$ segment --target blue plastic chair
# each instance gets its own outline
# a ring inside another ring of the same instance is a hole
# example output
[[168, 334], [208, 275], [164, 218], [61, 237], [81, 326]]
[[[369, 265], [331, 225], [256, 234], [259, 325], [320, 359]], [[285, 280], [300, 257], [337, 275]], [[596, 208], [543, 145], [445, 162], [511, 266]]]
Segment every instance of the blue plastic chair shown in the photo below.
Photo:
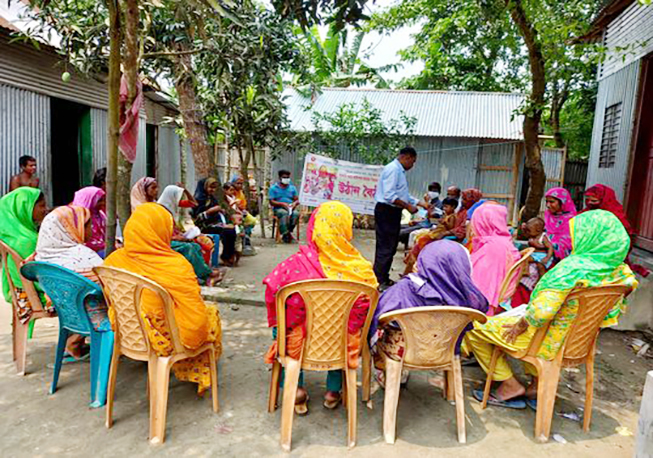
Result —
[[50, 394], [56, 391], [65, 350], [66, 342], [71, 333], [91, 337], [91, 407], [96, 408], [106, 405], [108, 379], [113, 349], [114, 335], [108, 319], [104, 320], [96, 331], [84, 306], [88, 302], [96, 304], [100, 301], [104, 302], [104, 296], [100, 286], [86, 278], [68, 269], [53, 264], [41, 262], [30, 262], [21, 267], [21, 272], [24, 277], [33, 281], [38, 281], [41, 287], [51, 299], [59, 317], [59, 338], [55, 358], [54, 371]]

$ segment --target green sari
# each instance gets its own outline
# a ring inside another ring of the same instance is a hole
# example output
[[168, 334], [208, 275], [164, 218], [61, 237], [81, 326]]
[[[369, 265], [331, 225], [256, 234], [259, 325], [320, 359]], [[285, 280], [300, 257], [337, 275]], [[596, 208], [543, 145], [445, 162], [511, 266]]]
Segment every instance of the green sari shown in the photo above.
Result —
[[[0, 198], [0, 239], [25, 259], [35, 251], [38, 235], [37, 228], [32, 217], [33, 209], [41, 194], [39, 189], [28, 187], [21, 187]], [[10, 257], [7, 262], [11, 278], [16, 287], [21, 288], [22, 284], [18, 268]], [[4, 270], [7, 266], [3, 266], [2, 278], [4, 299], [11, 303], [10, 287], [7, 281]]]

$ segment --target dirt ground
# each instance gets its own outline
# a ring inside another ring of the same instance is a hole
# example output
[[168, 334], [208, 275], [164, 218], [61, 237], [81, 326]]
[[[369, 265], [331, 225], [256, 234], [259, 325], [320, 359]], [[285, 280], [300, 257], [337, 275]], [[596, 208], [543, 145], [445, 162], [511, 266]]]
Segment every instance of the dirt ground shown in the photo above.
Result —
[[[251, 305], [218, 304], [223, 322], [223, 354], [219, 363], [220, 413], [212, 413], [210, 400], [198, 398], [193, 385], [171, 379], [166, 442], [154, 448], [148, 444], [148, 407], [146, 395], [146, 364], [123, 358], [118, 375], [113, 428], [108, 431], [104, 425], [104, 409], [89, 410], [89, 363], [76, 363], [63, 366], [57, 393], [48, 396], [57, 334], [57, 319], [37, 322], [34, 339], [29, 342], [26, 377], [16, 375], [11, 356], [10, 308], [3, 302], [0, 306], [0, 457], [60, 456], [283, 456], [279, 446], [280, 411], [269, 415], [265, 409], [270, 372], [261, 360], [271, 340], [264, 308]], [[583, 433], [579, 422], [555, 415], [552, 432], [563, 437], [566, 444], [551, 439], [548, 444], [537, 444], [533, 438], [534, 413], [530, 410], [516, 411], [490, 407], [485, 411], [471, 398], [470, 389], [485, 380], [479, 368], [464, 368], [467, 426], [467, 445], [457, 444], [454, 407], [442, 398], [441, 391], [428, 383], [429, 373], [413, 372], [407, 387], [402, 390], [399, 406], [397, 441], [395, 445], [386, 445], [382, 437], [383, 390], [377, 388], [372, 398], [373, 409], [358, 403], [358, 447], [348, 452], [346, 446], [346, 412], [342, 407], [335, 411], [326, 411], [320, 401], [324, 388], [324, 375], [314, 372], [306, 374], [311, 397], [309, 416], [295, 418], [293, 432], [293, 456], [404, 456], [408, 455], [469, 457], [518, 455], [532, 457], [566, 456], [583, 457], [631, 457], [642, 390], [646, 372], [653, 369], [653, 358], [637, 357], [630, 344], [633, 337], [646, 338], [639, 333], [623, 333], [607, 330], [600, 337], [592, 427], [589, 434]], [[251, 291], [240, 290], [247, 295], [260, 294], [260, 279], [267, 265], [293, 252], [297, 247], [260, 247], [259, 257], [243, 259], [243, 265], [229, 273], [231, 285], [256, 285]], [[584, 369], [564, 372], [559, 388], [556, 412], [582, 414], [584, 394]], [[368, 246], [361, 249], [367, 257], [370, 253]]]

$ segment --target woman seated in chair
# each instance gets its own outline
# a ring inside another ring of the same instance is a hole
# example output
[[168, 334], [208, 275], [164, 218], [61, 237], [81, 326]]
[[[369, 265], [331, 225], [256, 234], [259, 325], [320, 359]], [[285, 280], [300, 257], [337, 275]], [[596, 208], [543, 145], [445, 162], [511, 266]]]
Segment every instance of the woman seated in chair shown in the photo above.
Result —
[[[485, 204], [477, 208], [471, 220], [471, 237], [473, 248], [471, 256], [472, 266], [472, 279], [491, 304], [487, 315], [492, 316], [503, 311], [499, 306], [499, 296], [501, 287], [508, 272], [512, 265], [520, 259], [520, 253], [515, 247], [507, 225], [507, 207], [487, 202]], [[513, 290], [518, 285], [512, 285]]]
[[200, 230], [205, 234], [218, 234], [223, 245], [223, 249], [220, 257], [223, 264], [230, 267], [234, 265], [235, 261], [235, 248], [237, 235], [233, 224], [230, 224], [229, 218], [227, 212], [219, 204], [215, 194], [218, 189], [218, 182], [213, 178], [207, 178], [199, 181], [195, 191], [194, 197], [197, 202], [197, 206], [193, 208], [192, 215], [195, 223]]
[[223, 272], [217, 269], [213, 270], [208, 264], [210, 264], [210, 259], [214, 246], [213, 240], [208, 236], [200, 234], [199, 230], [195, 229], [198, 235], [191, 239], [184, 237], [184, 228], [177, 222], [180, 207], [190, 208], [194, 207], [197, 203], [191, 194], [183, 187], [176, 185], [169, 185], [164, 190], [157, 202], [168, 210], [173, 217], [173, 231], [171, 247], [175, 251], [181, 254], [190, 262], [199, 281], [208, 286], [213, 286], [221, 280], [223, 276]]
[[441, 240], [430, 243], [421, 251], [417, 263], [417, 272], [409, 274], [383, 293], [376, 309], [369, 333], [370, 345], [377, 370], [377, 378], [382, 385], [384, 384], [384, 366], [382, 353], [395, 360], [400, 360], [405, 345], [402, 332], [398, 327], [389, 326], [379, 329], [379, 317], [385, 313], [409, 308], [442, 305], [468, 307], [484, 313], [488, 311], [488, 302], [484, 295], [474, 284], [471, 277], [472, 271], [469, 254], [463, 246], [456, 242], [448, 240]]
[[139, 206], [145, 203], [152, 202], [156, 202], [158, 198], [158, 183], [156, 179], [151, 177], [143, 177], [138, 180], [131, 189], [130, 196], [131, 211], [133, 212]]
[[105, 192], [100, 188], [89, 186], [79, 190], [75, 193], [72, 205], [82, 207], [89, 209], [91, 213], [92, 227], [91, 237], [86, 241], [86, 245], [95, 251], [102, 257], [104, 257], [105, 247], [106, 223], [105, 205], [106, 203]]
[[[126, 224], [124, 235], [124, 247], [111, 254], [105, 261], [105, 266], [120, 268], [145, 277], [157, 283], [170, 294], [174, 303], [174, 313], [179, 332], [181, 343], [190, 350], [196, 349], [209, 342], [214, 344], [216, 357], [221, 354], [221, 322], [217, 308], [205, 305], [191, 264], [180, 254], [171, 249], [171, 242], [174, 222], [171, 213], [159, 204], [147, 203], [138, 207]], [[153, 349], [161, 356], [169, 355], [173, 350], [169, 331], [164, 324], [164, 305], [154, 293], [144, 291], [141, 308], [149, 339]], [[197, 357], [183, 360], [174, 364], [173, 369], [178, 379], [197, 383], [200, 394], [210, 387], [210, 370], [208, 354], [205, 353]], [[110, 307], [109, 314], [113, 321], [112, 312]]]
[[[360, 282], [376, 288], [378, 284], [370, 262], [365, 259], [351, 243], [352, 235], [353, 214], [349, 207], [342, 203], [336, 201], [323, 203], [313, 212], [307, 228], [307, 246], [300, 246], [299, 252], [279, 264], [263, 281], [266, 286], [266, 301], [269, 326], [274, 328], [273, 333], [275, 339], [277, 321], [275, 296], [282, 287], [295, 282], [312, 279], [336, 279]], [[293, 295], [287, 301], [286, 313], [287, 333], [287, 351], [290, 358], [299, 359], [304, 340], [304, 324], [306, 315], [304, 302], [299, 295]], [[364, 325], [369, 305], [369, 298], [359, 298], [352, 308], [348, 328], [350, 336], [349, 360], [348, 364], [350, 368], [357, 368], [360, 348], [361, 329]], [[325, 407], [335, 409], [341, 401], [342, 371], [329, 371], [327, 378], [327, 390], [324, 403]], [[303, 376], [300, 377], [295, 410], [299, 415], [307, 413], [308, 393], [304, 387]], [[265, 358], [266, 363], [271, 364], [276, 357], [277, 348], [276, 341], [271, 347]]]
[[[34, 260], [58, 265], [80, 274], [95, 282], [99, 281], [92, 269], [103, 264], [102, 258], [94, 251], [84, 244], [91, 237], [91, 214], [87, 208], [72, 206], [63, 206], [55, 209], [44, 218], [39, 231]], [[96, 303], [88, 300], [85, 304], [89, 317], [94, 328], [99, 331], [111, 330], [107, 315], [107, 307], [104, 302]], [[78, 359], [84, 352], [88, 353], [88, 347], [84, 346], [84, 337], [76, 334], [70, 336], [67, 342], [66, 350], [71, 357]]]
[[[578, 215], [570, 221], [573, 247], [572, 253], [544, 275], [535, 288], [529, 304], [514, 310], [507, 316], [497, 316], [490, 319], [484, 324], [475, 324], [474, 329], [466, 334], [465, 346], [474, 353], [482, 368], [487, 372], [489, 368], [494, 345], [514, 351], [527, 349], [538, 328], [549, 325], [547, 334], [539, 350], [539, 357], [549, 361], [555, 358], [576, 315], [577, 304], [564, 302], [574, 289], [613, 285], [628, 285], [636, 288], [637, 282], [631, 270], [624, 262], [630, 246], [629, 236], [617, 217], [606, 211], [597, 210]], [[504, 356], [501, 356], [497, 362], [493, 380], [502, 382], [490, 397], [489, 403], [512, 408], [523, 408], [527, 405], [521, 398], [525, 393], [533, 407], [537, 392], [537, 378], [526, 388], [515, 378]], [[622, 310], [622, 304], [617, 304], [604, 319], [602, 327], [616, 324]], [[483, 390], [474, 390], [474, 397], [480, 401], [483, 395]], [[534, 369], [527, 364], [526, 372], [534, 375]]]
[[[45, 196], [39, 189], [30, 187], [20, 187], [0, 198], [0, 240], [19, 254], [24, 260], [33, 254], [36, 247], [38, 235], [37, 229], [46, 215], [47, 211]], [[18, 300], [18, 313], [20, 321], [24, 323], [28, 322], [32, 314], [32, 310], [27, 294], [24, 290], [19, 270], [20, 266], [16, 266], [12, 259], [8, 256], [7, 261], [8, 266], [3, 266], [2, 277], [4, 299], [11, 305], [12, 298], [9, 284], [6, 279], [6, 274], [4, 269], [8, 268], [12, 282], [17, 290]], [[35, 283], [35, 286], [39, 292], [44, 309], [55, 314], [54, 309]]]

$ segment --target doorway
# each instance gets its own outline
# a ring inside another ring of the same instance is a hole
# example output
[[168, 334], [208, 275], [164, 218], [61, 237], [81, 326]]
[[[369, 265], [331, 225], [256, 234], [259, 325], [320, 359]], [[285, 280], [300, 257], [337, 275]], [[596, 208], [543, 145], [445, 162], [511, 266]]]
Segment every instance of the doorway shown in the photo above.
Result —
[[158, 126], [151, 124], [146, 124], [146, 176], [154, 178], [158, 178], [157, 175], [158, 138]]
[[51, 97], [50, 119], [51, 123], [51, 160], [53, 205], [56, 206], [69, 204], [73, 200], [74, 194], [80, 188], [91, 184], [93, 171], [92, 166], [92, 148], [90, 111], [89, 107], [76, 103]]
[[629, 220], [633, 225], [636, 234], [635, 241], [636, 245], [649, 251], [653, 251], [653, 122], [653, 54], [649, 54], [642, 62], [642, 73], [639, 106], [639, 116], [636, 120], [636, 132], [634, 156], [634, 160], [631, 166], [632, 170], [627, 209]]

